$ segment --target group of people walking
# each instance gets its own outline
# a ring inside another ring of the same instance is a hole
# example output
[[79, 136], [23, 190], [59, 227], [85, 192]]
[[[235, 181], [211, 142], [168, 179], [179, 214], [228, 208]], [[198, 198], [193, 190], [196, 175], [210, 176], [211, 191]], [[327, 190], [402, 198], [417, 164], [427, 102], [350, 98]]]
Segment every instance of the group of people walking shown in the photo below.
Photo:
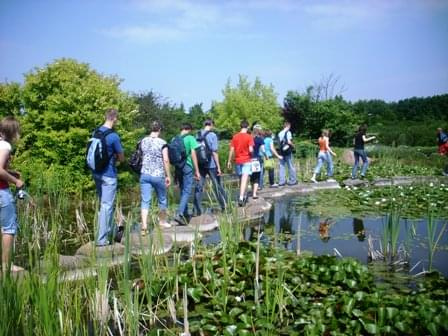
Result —
[[[150, 132], [138, 143], [138, 148], [141, 153], [141, 161], [138, 170], [140, 177], [141, 211], [141, 235], [148, 234], [148, 219], [154, 190], [158, 203], [158, 226], [166, 228], [180, 224], [187, 224], [191, 217], [188, 207], [189, 200], [193, 192], [193, 215], [203, 214], [202, 201], [207, 175], [213, 187], [213, 194], [223, 212], [230, 201], [221, 183], [222, 172], [219, 155], [219, 141], [214, 129], [213, 119], [207, 119], [195, 138], [191, 124], [185, 123], [181, 125], [179, 134], [168, 143], [161, 137], [163, 129], [159, 121], [153, 121], [150, 125]], [[285, 121], [281, 131], [275, 137], [271, 130], [263, 130], [260, 124], [255, 124], [250, 128], [248, 121], [244, 120], [240, 124], [240, 131], [233, 136], [230, 145], [227, 166], [230, 170], [234, 162], [239, 181], [238, 206], [244, 206], [248, 198], [247, 191], [249, 182], [252, 186], [252, 198], [257, 199], [259, 190], [264, 188], [264, 174], [268, 172], [269, 188], [297, 184], [296, 172], [293, 160], [293, 145], [290, 122]], [[115, 238], [116, 228], [114, 224], [114, 207], [117, 188], [117, 161], [122, 162], [126, 159], [119, 135], [113, 129], [118, 120], [118, 110], [109, 108], [106, 112], [104, 124], [97, 128], [89, 141], [89, 146], [96, 142], [98, 148], [103, 148], [104, 156], [99, 157], [97, 152], [87, 153], [87, 161], [93, 171], [92, 175], [100, 202], [97, 225], [96, 246], [104, 246], [111, 244]], [[19, 123], [14, 117], [6, 117], [0, 123], [0, 219], [2, 230], [2, 269], [9, 267], [16, 271], [19, 267], [11, 264], [10, 258], [17, 229], [17, 217], [14, 198], [8, 186], [13, 183], [17, 189], [22, 188], [24, 184], [19, 173], [9, 169], [11, 144], [19, 138]], [[337, 156], [330, 146], [330, 130], [323, 130], [318, 142], [319, 148], [316, 167], [310, 180], [314, 183], [324, 163], [326, 163], [328, 181], [333, 181], [333, 165], [332, 156]], [[351, 176], [354, 180], [357, 176], [359, 161], [363, 161], [361, 169], [361, 178], [365, 177], [368, 165], [364, 144], [376, 138], [367, 136], [367, 126], [360, 126], [354, 138], [354, 164]], [[167, 213], [168, 205], [167, 188], [173, 184], [173, 180], [179, 184], [180, 196], [173, 220], [169, 222]], [[441, 128], [437, 132], [440, 154], [444, 155], [448, 153], [448, 138]], [[104, 166], [89, 163], [89, 159], [94, 161], [104, 159]], [[278, 184], [275, 179], [276, 158], [279, 166]], [[171, 177], [171, 166], [174, 166], [174, 178]], [[274, 146], [274, 138], [278, 139], [278, 147]]]

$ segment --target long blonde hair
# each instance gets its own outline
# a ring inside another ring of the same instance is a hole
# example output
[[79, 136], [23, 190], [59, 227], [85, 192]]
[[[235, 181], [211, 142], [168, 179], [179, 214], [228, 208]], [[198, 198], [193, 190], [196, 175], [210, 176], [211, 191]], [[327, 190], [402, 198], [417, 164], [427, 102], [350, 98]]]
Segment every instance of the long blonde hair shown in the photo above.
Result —
[[14, 117], [10, 116], [3, 118], [0, 122], [0, 135], [3, 139], [4, 140], [8, 142], [12, 142], [16, 140], [19, 136], [20, 132], [20, 127], [19, 123]]

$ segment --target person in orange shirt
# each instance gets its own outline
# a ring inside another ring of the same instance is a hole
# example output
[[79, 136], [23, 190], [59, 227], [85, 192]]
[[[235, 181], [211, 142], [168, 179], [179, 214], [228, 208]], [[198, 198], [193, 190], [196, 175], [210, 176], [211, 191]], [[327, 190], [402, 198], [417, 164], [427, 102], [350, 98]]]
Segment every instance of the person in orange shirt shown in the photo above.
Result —
[[329, 130], [324, 129], [321, 136], [318, 141], [320, 150], [317, 159], [317, 164], [314, 170], [313, 177], [312, 175], [311, 181], [317, 184], [316, 176], [320, 171], [322, 167], [325, 161], [327, 165], [327, 178], [328, 176], [327, 182], [334, 182], [336, 181], [332, 178], [333, 174], [333, 168], [332, 155], [337, 156], [331, 149], [329, 145]]
[[240, 125], [241, 129], [240, 132], [234, 135], [231, 141], [229, 155], [227, 165], [230, 170], [232, 166], [231, 162], [234, 155], [235, 157], [235, 163], [236, 173], [240, 178], [240, 193], [238, 202], [238, 206], [243, 206], [247, 200], [246, 191], [248, 183], [249, 176], [251, 175], [251, 162], [252, 154], [254, 146], [254, 142], [252, 136], [248, 132], [249, 123], [245, 120], [243, 120]]

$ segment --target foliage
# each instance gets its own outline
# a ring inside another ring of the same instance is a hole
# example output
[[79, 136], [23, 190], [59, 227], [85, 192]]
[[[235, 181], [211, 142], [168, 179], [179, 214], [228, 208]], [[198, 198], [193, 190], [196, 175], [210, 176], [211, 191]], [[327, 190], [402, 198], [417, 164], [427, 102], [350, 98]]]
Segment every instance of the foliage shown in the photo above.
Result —
[[[338, 192], [338, 197], [335, 197], [334, 193], [328, 192], [321, 193], [309, 197], [307, 204], [310, 211], [319, 213], [326, 210], [321, 205], [328, 209], [341, 209], [341, 205], [348, 212], [344, 215], [353, 214], [388, 214], [394, 212], [399, 212], [402, 217], [417, 218], [425, 218], [430, 210], [435, 218], [448, 218], [448, 186], [443, 183], [438, 184], [432, 182], [424, 185], [396, 186], [375, 188], [346, 187]], [[327, 217], [333, 214], [326, 213]]]
[[[436, 276], [437, 289], [430, 291], [431, 285], [424, 282], [411, 294], [383, 292], [373, 284], [373, 279], [367, 268], [351, 258], [338, 259], [329, 256], [309, 257], [298, 257], [290, 252], [263, 246], [259, 246], [259, 259], [257, 259], [257, 247], [255, 243], [242, 242], [218, 246], [213, 250], [200, 251], [192, 260], [178, 266], [176, 274], [167, 274], [168, 279], [153, 281], [147, 293], [152, 293], [152, 302], [165, 300], [156, 295], [164, 285], [179, 282], [178, 286], [182, 292], [185, 284], [188, 297], [188, 315], [190, 331], [196, 334], [222, 335], [288, 335], [357, 334], [377, 334], [381, 333], [396, 334], [410, 333], [425, 334], [429, 333], [436, 334], [448, 330], [446, 322], [448, 311], [446, 304], [448, 284], [445, 279]], [[259, 291], [255, 282], [257, 260], [259, 260]], [[181, 315], [184, 309], [180, 301], [177, 308]]]
[[332, 130], [331, 143], [339, 145], [348, 145], [350, 142], [355, 131], [361, 120], [360, 118], [353, 113], [352, 105], [346, 101], [340, 96], [330, 99], [317, 101], [312, 99], [311, 91], [301, 94], [295, 91], [289, 91], [286, 96], [284, 101], [283, 116], [291, 122], [293, 131], [298, 132], [301, 137], [311, 139], [316, 139], [320, 136], [322, 129], [326, 128]]
[[21, 91], [20, 84], [16, 83], [0, 83], [0, 117], [9, 116], [9, 115], [20, 116], [20, 111], [22, 106]]
[[218, 127], [234, 133], [240, 130], [240, 123], [243, 119], [247, 120], [251, 124], [255, 122], [261, 124], [263, 128], [267, 128], [274, 131], [279, 129], [281, 126], [280, 108], [277, 102], [277, 96], [272, 85], [267, 86], [263, 84], [257, 77], [252, 85], [248, 80], [247, 77], [240, 75], [236, 87], [231, 86], [230, 79], [227, 83], [223, 91], [224, 100], [221, 102], [214, 102], [212, 109], [213, 111], [213, 116]]
[[65, 174], [72, 175], [74, 184], [83, 180], [90, 179], [84, 168], [85, 147], [92, 130], [104, 122], [104, 114], [107, 108], [113, 107], [119, 109], [119, 123], [116, 128], [122, 139], [125, 149], [133, 148], [138, 129], [131, 130], [130, 123], [134, 117], [136, 106], [130, 98], [119, 89], [120, 80], [115, 77], [102, 75], [91, 69], [88, 64], [80, 63], [70, 59], [60, 59], [42, 68], [37, 68], [26, 74], [22, 94], [24, 113], [22, 120], [22, 138], [17, 150], [16, 164], [22, 171], [26, 178], [34, 174], [37, 167], [50, 167]]

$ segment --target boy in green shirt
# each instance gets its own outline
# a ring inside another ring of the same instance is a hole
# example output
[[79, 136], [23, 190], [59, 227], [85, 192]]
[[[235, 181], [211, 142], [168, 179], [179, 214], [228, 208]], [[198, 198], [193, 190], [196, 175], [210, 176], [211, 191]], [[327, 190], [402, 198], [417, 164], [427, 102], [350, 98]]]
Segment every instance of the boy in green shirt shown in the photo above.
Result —
[[181, 192], [179, 204], [176, 213], [175, 221], [184, 225], [188, 222], [189, 217], [188, 210], [188, 201], [192, 191], [193, 183], [193, 179], [199, 180], [200, 176], [196, 154], [195, 150], [199, 145], [194, 137], [190, 133], [193, 127], [188, 123], [182, 124], [180, 135], [183, 137], [183, 141], [186, 152], [186, 162], [183, 168], [176, 169], [176, 174]]

